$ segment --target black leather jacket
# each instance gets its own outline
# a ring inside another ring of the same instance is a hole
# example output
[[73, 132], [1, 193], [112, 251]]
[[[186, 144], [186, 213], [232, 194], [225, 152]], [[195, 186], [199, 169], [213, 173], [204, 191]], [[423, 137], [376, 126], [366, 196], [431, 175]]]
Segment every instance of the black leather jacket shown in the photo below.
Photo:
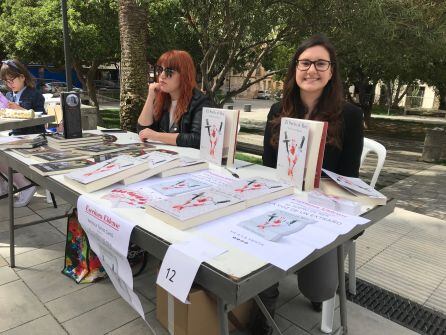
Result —
[[207, 96], [206, 96], [200, 91], [198, 89], [194, 88], [192, 97], [186, 112], [180, 120], [179, 124], [175, 124], [171, 127], [169, 127], [169, 111], [164, 110], [160, 120], [156, 121], [150, 126], [137, 125], [138, 134], [143, 129], [148, 128], [160, 132], [179, 133], [176, 142], [177, 146], [199, 148], [200, 144], [201, 129], [202, 111], [203, 107], [210, 107], [213, 105]]
[[[44, 104], [45, 100], [42, 94], [38, 90], [27, 87], [22, 93], [20, 97], [19, 105], [26, 109], [32, 109], [36, 112], [43, 112], [43, 114], [47, 114], [44, 108]], [[36, 126], [28, 127], [12, 130], [12, 134], [16, 135], [44, 133], [45, 129], [44, 125], [40, 125]], [[8, 100], [13, 101], [13, 93], [11, 92], [6, 93], [6, 97]]]

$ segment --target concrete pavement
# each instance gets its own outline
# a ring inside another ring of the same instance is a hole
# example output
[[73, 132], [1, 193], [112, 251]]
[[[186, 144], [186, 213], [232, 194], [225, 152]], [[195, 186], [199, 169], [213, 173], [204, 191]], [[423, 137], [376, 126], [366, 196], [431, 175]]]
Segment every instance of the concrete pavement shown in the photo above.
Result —
[[[389, 196], [399, 199], [395, 213], [371, 227], [357, 242], [357, 271], [358, 277], [401, 295], [446, 315], [446, 274], [444, 263], [446, 252], [446, 191], [446, 167], [419, 162], [421, 144], [417, 142], [377, 139], [388, 148], [388, 156], [378, 184], [382, 192]], [[8, 267], [9, 243], [7, 203], [4, 199], [0, 204], [0, 334], [150, 334], [148, 328], [141, 319], [118, 295], [108, 280], [94, 284], [78, 285], [60, 273], [63, 263], [66, 220], [59, 220], [18, 230], [16, 234], [16, 269]], [[320, 313], [314, 312], [307, 301], [298, 293], [296, 277], [291, 275], [281, 282], [279, 304], [276, 318], [284, 334], [319, 334]], [[348, 301], [350, 334], [416, 334], [411, 331]], [[155, 291], [155, 261], [136, 281], [135, 287], [141, 298], [149, 322], [158, 334], [168, 334], [155, 319], [156, 296]], [[47, 218], [70, 208], [62, 199], [58, 199], [59, 209], [53, 209], [40, 191], [40, 196], [34, 198], [30, 205], [15, 211], [17, 222], [28, 222], [37, 218]], [[370, 177], [374, 163], [372, 156], [366, 162], [360, 174], [366, 179]], [[260, 143], [262, 138], [249, 134], [240, 134], [240, 139]], [[248, 119], [255, 121], [254, 113], [241, 113], [249, 115]]]

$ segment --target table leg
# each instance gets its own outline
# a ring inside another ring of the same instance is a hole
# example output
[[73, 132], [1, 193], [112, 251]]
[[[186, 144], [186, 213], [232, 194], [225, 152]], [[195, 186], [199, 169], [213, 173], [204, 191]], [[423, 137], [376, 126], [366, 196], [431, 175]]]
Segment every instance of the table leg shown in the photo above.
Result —
[[282, 333], [275, 322], [268, 310], [267, 310], [265, 306], [258, 295], [254, 298], [257, 304], [260, 309], [271, 325], [274, 330], [273, 334], [277, 334], [282, 335]]
[[13, 172], [12, 168], [8, 167], [8, 178], [9, 212], [9, 222], [10, 244], [10, 267], [13, 268], [15, 267], [15, 251], [14, 230], [15, 230], [14, 223], [14, 201], [13, 178]]
[[217, 302], [218, 312], [220, 324], [220, 335], [228, 335], [229, 333], [228, 320], [228, 313], [227, 306], [223, 300], [221, 298], [217, 297]]
[[340, 312], [341, 322], [342, 334], [348, 334], [347, 323], [347, 317], [346, 294], [345, 282], [344, 263], [344, 248], [343, 244], [338, 246], [337, 251], [338, 266], [339, 286]]

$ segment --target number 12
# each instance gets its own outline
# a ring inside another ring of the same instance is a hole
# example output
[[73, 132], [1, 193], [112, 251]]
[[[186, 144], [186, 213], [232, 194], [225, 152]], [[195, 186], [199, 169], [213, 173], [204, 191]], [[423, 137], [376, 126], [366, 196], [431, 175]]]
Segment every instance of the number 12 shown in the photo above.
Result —
[[[167, 270], [166, 279], [167, 279], [171, 282], [173, 283], [173, 279], [176, 274], [176, 270], [169, 268]], [[170, 272], [171, 274], [170, 278], [169, 279]]]

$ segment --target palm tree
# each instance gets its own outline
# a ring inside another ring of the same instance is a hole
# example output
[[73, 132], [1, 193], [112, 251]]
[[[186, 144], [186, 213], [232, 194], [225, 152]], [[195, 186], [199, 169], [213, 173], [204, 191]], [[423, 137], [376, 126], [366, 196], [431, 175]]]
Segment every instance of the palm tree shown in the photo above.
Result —
[[120, 94], [120, 128], [132, 131], [136, 131], [136, 122], [144, 104], [147, 92], [148, 73], [147, 66], [147, 48], [148, 22], [147, 7], [142, 0], [119, 0], [119, 20], [121, 51]]

